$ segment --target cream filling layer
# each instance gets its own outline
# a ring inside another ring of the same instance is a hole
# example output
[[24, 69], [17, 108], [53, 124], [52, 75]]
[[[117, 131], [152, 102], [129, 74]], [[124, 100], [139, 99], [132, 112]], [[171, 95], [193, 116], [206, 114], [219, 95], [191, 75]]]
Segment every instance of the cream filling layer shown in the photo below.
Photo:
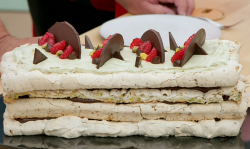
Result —
[[81, 118], [74, 116], [65, 116], [50, 120], [44, 120], [32, 121], [24, 123], [20, 123], [10, 118], [6, 117], [7, 113], [5, 111], [4, 126], [4, 133], [9, 136], [26, 135], [34, 135], [45, 134], [49, 136], [54, 136], [68, 138], [76, 138], [82, 136], [114, 137], [122, 137], [136, 135], [140, 135], [150, 137], [173, 136], [179, 137], [184, 136], [193, 136], [205, 138], [209, 138], [231, 136], [237, 136], [244, 119], [228, 119], [219, 121], [211, 120], [205, 120], [197, 122], [185, 121], [176, 121], [154, 120], [145, 120], [138, 122], [113, 122], [103, 121], [89, 120], [86, 118]]
[[15, 94], [5, 94], [4, 99], [5, 103], [10, 103], [16, 101], [21, 96], [27, 95], [32, 98], [75, 98], [88, 99], [92, 99], [104, 102], [113, 103], [136, 103], [155, 102], [159, 102], [163, 101], [174, 102], [198, 103], [206, 103], [223, 102], [223, 96], [227, 96], [230, 97], [226, 100], [231, 100], [237, 102], [237, 103], [241, 101], [241, 95], [245, 92], [246, 84], [240, 80], [235, 86], [231, 87], [221, 87], [223, 88], [209, 90], [208, 92], [203, 93], [202, 91], [191, 89], [181, 89], [177, 90], [163, 89], [115, 89], [107, 90], [103, 89], [97, 90], [62, 90], [46, 91], [48, 90], [42, 91], [33, 91], [25, 93]]
[[145, 119], [148, 120], [154, 120], [161, 119], [169, 121], [183, 121], [205, 120], [209, 120], [217, 118], [222, 119], [240, 119], [245, 117], [247, 107], [247, 100], [244, 95], [240, 104], [230, 101], [220, 103], [202, 104], [184, 104], [180, 103], [176, 104], [156, 103], [147, 103], [125, 104], [101, 103], [85, 103], [73, 102], [68, 100], [62, 99], [31, 98], [21, 99], [15, 102], [10, 104], [6, 104], [6, 111], [8, 112], [9, 118], [52, 118], [64, 116], [76, 116], [84, 118], [99, 120], [121, 121], [134, 122], [138, 122]]

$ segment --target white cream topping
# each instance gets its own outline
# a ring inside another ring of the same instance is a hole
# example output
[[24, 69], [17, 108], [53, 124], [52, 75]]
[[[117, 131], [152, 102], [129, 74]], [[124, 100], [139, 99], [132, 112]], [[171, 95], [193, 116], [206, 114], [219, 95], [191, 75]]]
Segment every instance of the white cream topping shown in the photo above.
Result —
[[[134, 66], [135, 62], [136, 54], [131, 52], [131, 49], [126, 47], [121, 51], [124, 61], [114, 58], [111, 59], [105, 63], [106, 64], [99, 69], [96, 69], [96, 65], [92, 64], [92, 60], [89, 53], [93, 50], [82, 47], [82, 52], [81, 59], [69, 60], [68, 59], [62, 60], [57, 56], [50, 53], [46, 51], [36, 44], [31, 45], [27, 44], [15, 49], [14, 52], [14, 56], [18, 64], [21, 64], [21, 66], [28, 71], [38, 70], [44, 73], [73, 73], [71, 72], [80, 73], [93, 73], [97, 74], [100, 73], [102, 74], [124, 72], [130, 72], [134, 73], [138, 72], [142, 73], [151, 72], [155, 73], [164, 72], [198, 72], [206, 70], [212, 70], [226, 65], [231, 62], [229, 60], [230, 50], [235, 49], [235, 46], [241, 46], [228, 41], [221, 41], [218, 39], [215, 40], [207, 41], [203, 46], [203, 47], [209, 55], [195, 55], [182, 67], [173, 67], [173, 66], [170, 60], [174, 53], [174, 51], [167, 49], [168, 52], [165, 52], [166, 61], [162, 64], [152, 64], [146, 61], [142, 61], [142, 67], [138, 68]], [[39, 49], [42, 53], [48, 57], [46, 60], [38, 64], [37, 65], [33, 64], [33, 57], [35, 48]]]

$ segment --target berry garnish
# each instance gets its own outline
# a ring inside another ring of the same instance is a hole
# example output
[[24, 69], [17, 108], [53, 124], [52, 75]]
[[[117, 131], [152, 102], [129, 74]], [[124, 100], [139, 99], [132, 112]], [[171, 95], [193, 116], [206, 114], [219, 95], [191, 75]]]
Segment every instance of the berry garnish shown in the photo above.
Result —
[[52, 54], [56, 54], [58, 52], [56, 51], [62, 50], [63, 51], [66, 45], [66, 43], [63, 39], [63, 41], [56, 43], [50, 50]]
[[193, 35], [188, 38], [188, 39], [184, 44], [185, 47], [187, 47], [190, 43], [195, 35], [194, 33]]
[[103, 46], [104, 47], [108, 41], [112, 36], [111, 35], [105, 40], [104, 40], [102, 44]]
[[172, 57], [171, 60], [172, 63], [177, 60], [182, 60], [183, 57], [186, 51], [186, 49], [182, 49], [176, 52], [175, 53]]
[[60, 59], [65, 59], [69, 57], [69, 56], [73, 51], [73, 49], [71, 45], [68, 45], [65, 49], [63, 53], [63, 54], [60, 55]]
[[157, 51], [153, 46], [153, 48], [146, 59], [147, 62], [151, 62], [153, 58], [157, 56]]
[[91, 58], [99, 58], [101, 54], [103, 49], [100, 49], [96, 51], [91, 55]]
[[149, 54], [152, 48], [152, 45], [150, 41], [147, 41], [145, 42], [139, 46], [139, 50], [141, 50], [143, 52], [147, 54]]
[[140, 38], [137, 38], [133, 39], [132, 43], [130, 45], [130, 49], [133, 49], [135, 47], [133, 46], [138, 46], [139, 47], [143, 42]]
[[49, 43], [50, 45], [54, 45], [55, 43], [54, 35], [52, 33], [46, 32], [45, 34], [41, 39], [39, 43], [40, 46], [42, 46], [46, 43]]

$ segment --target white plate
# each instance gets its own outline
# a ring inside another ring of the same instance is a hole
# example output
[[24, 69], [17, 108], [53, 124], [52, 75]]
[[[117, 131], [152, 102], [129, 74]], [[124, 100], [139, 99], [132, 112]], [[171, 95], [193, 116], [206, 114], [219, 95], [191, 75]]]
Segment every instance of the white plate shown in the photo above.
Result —
[[149, 15], [138, 15], [126, 17], [119, 18], [108, 21], [101, 25], [100, 29], [100, 33], [102, 37], [106, 39], [110, 35], [116, 33], [120, 33], [123, 37], [125, 46], [130, 46], [130, 44], [134, 38], [140, 38], [144, 32], [149, 29], [153, 29], [159, 32], [161, 36], [163, 41], [164, 47], [169, 47], [169, 32], [171, 32], [175, 39], [178, 45], [183, 45], [186, 40], [193, 34], [197, 32], [199, 29], [204, 28], [206, 32], [206, 40], [220, 38], [221, 34], [221, 30], [217, 27], [205, 21], [196, 18], [185, 16], [176, 15], [156, 14], [151, 14]]

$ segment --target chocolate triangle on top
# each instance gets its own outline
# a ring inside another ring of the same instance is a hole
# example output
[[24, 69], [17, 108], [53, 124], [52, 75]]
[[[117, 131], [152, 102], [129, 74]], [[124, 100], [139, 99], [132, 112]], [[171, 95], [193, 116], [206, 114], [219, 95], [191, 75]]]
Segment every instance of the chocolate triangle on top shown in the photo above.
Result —
[[87, 35], [85, 35], [85, 49], [94, 49], [94, 47], [91, 41]]
[[37, 64], [47, 59], [47, 58], [44, 54], [40, 52], [40, 49], [39, 51], [36, 47], [35, 49], [33, 61], [33, 64]]
[[169, 37], [170, 49], [175, 51], [176, 49], [177, 48], [178, 48], [177, 44], [174, 38], [171, 33], [170, 31], [169, 33]]
[[[202, 47], [202, 46], [205, 42], [206, 37], [206, 33], [204, 29], [201, 29], [197, 31], [197, 32], [191, 41], [181, 61], [175, 62], [173, 63], [174, 67], [181, 67], [188, 62], [189, 59], [194, 55], [207, 55], [207, 53]], [[172, 38], [173, 40], [175, 39], [173, 38]]]

